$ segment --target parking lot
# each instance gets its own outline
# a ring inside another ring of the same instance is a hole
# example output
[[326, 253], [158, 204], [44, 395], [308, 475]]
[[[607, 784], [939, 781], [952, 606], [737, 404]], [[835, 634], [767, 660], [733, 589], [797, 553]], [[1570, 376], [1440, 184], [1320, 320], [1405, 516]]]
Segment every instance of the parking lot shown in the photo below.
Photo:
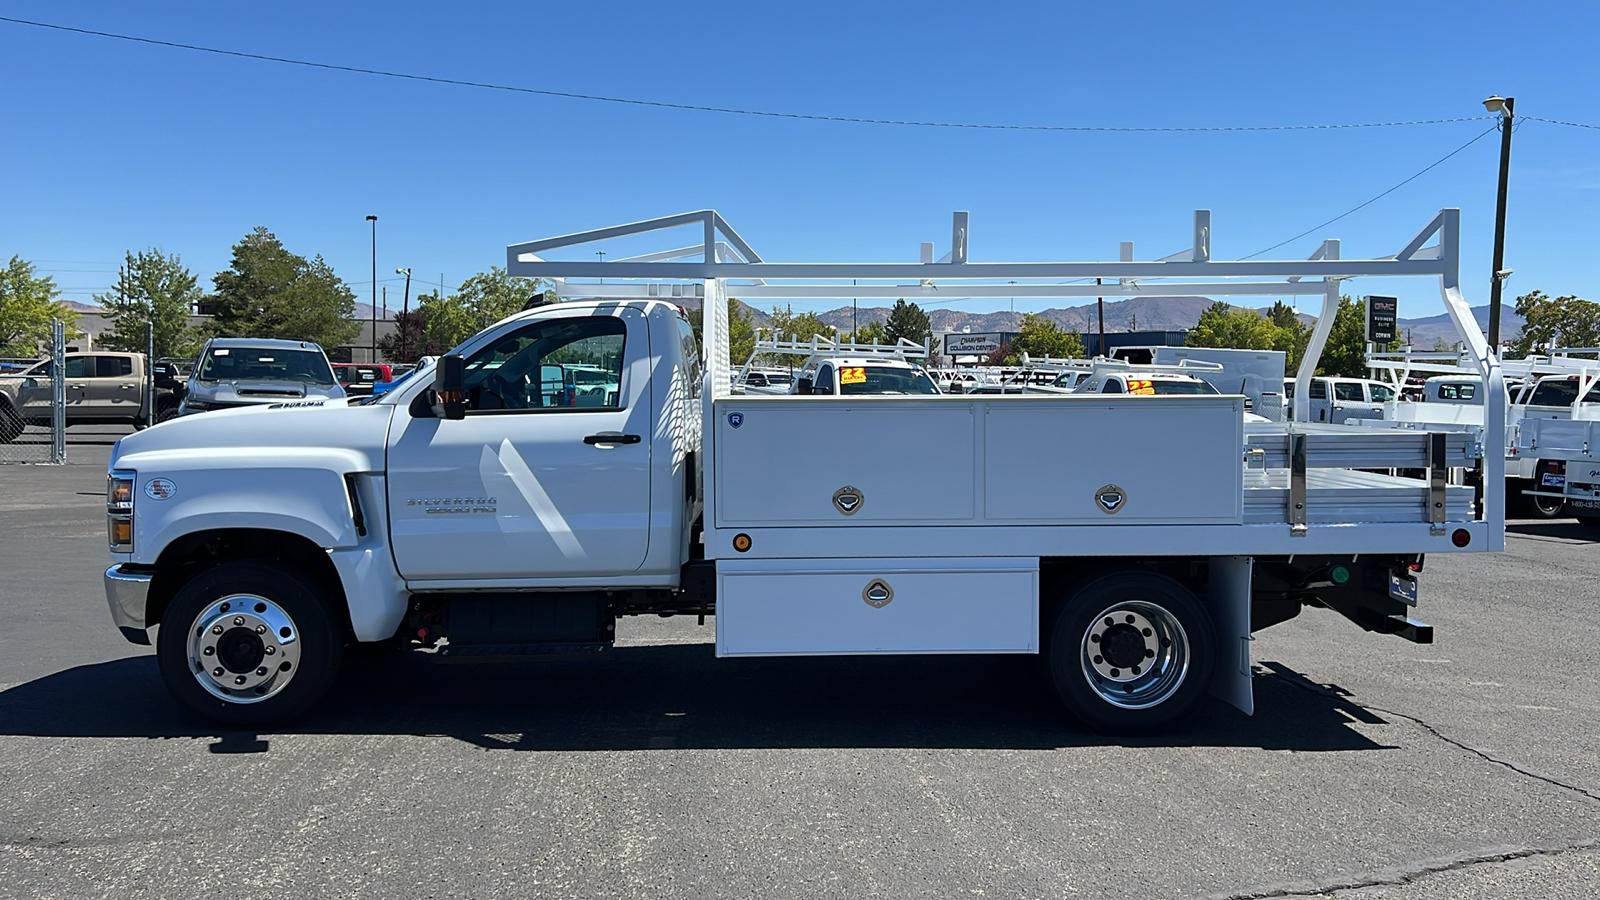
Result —
[[539, 896], [741, 897], [878, 896], [1099, 897], [1582, 898], [1600, 894], [1600, 554], [1600, 536], [1569, 521], [1512, 523], [1506, 554], [1429, 557], [1418, 616], [1437, 627], [1435, 645], [1361, 633], [1331, 612], [1314, 610], [1256, 637], [1256, 715], [1214, 703], [1189, 727], [1159, 739], [1128, 741], [1084, 733], [1060, 712], [1026, 659], [985, 657], [715, 660], [711, 628], [689, 618], [622, 621], [614, 653], [581, 661], [446, 664], [420, 653], [348, 661], [332, 696], [288, 731], [223, 734], [185, 715], [162, 687], [149, 649], [125, 643], [110, 622], [100, 582], [105, 565], [104, 465], [119, 428], [72, 428], [67, 466], [0, 466], [0, 660], [0, 897]]

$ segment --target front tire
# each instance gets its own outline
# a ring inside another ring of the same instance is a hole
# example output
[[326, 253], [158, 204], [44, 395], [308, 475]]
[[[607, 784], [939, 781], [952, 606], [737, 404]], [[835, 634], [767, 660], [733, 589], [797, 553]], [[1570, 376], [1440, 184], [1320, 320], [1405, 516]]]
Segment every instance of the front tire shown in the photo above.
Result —
[[179, 590], [164, 613], [157, 641], [158, 664], [163, 680], [178, 702], [213, 722], [233, 728], [254, 728], [288, 721], [309, 709], [330, 687], [338, 670], [343, 642], [325, 598], [308, 580], [278, 565], [260, 560], [228, 563], [202, 573]]
[[1209, 614], [1192, 592], [1171, 578], [1146, 571], [1122, 571], [1101, 576], [1079, 587], [1060, 608], [1046, 637], [1047, 662], [1053, 686], [1066, 708], [1092, 729], [1113, 734], [1146, 734], [1166, 729], [1193, 712], [1208, 693], [1215, 662], [1215, 638]]

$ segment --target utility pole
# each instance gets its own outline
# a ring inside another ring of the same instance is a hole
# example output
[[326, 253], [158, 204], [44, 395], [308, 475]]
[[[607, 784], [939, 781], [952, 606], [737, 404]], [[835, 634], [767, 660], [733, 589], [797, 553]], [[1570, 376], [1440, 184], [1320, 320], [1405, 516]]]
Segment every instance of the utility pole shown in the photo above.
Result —
[[[1103, 297], [1097, 297], [1098, 317], [1099, 347], [1097, 351], [1097, 355], [1106, 355], [1105, 345], [1106, 339], [1105, 335], [1104, 312], [1104, 302]], [[1102, 278], [1097, 277], [1096, 282], [1097, 286], [1102, 285]]]
[[1504, 239], [1507, 199], [1509, 164], [1514, 118], [1514, 98], [1493, 96], [1484, 101], [1484, 106], [1492, 113], [1501, 113], [1500, 127], [1502, 134], [1492, 271], [1488, 343], [1491, 352], [1498, 356], [1500, 345], [1500, 324], [1503, 281], [1510, 273], [1503, 268]]
[[372, 290], [371, 305], [372, 319], [371, 346], [369, 361], [375, 363], [377, 358], [376, 349], [377, 282], [376, 277], [376, 227], [378, 216], [369, 214], [366, 218], [372, 225]]
[[401, 363], [411, 362], [408, 353], [408, 337], [406, 331], [409, 324], [409, 286], [411, 278], [411, 267], [396, 268], [396, 274], [405, 274], [405, 283], [403, 299], [403, 310], [400, 318], [398, 331], [400, 336], [401, 356]]

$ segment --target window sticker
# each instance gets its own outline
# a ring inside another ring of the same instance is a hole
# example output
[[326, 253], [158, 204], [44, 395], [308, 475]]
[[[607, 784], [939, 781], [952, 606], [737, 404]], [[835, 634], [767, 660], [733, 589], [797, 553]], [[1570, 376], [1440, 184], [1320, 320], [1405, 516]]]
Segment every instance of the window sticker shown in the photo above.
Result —
[[1139, 395], [1154, 395], [1155, 391], [1152, 380], [1139, 379], [1139, 380], [1128, 380], [1128, 393]]
[[229, 349], [225, 348], [221, 348], [215, 349], [212, 352], [214, 356], [226, 356], [230, 353]]
[[840, 375], [840, 383], [843, 385], [866, 383], [866, 373], [864, 367], [842, 367], [839, 369]]

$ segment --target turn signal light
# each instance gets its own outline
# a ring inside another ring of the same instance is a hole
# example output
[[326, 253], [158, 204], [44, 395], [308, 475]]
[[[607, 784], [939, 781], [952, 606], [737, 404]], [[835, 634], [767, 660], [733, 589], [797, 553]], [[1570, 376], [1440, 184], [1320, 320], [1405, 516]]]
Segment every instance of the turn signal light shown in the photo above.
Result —
[[752, 540], [749, 534], [743, 533], [739, 533], [733, 538], [732, 545], [735, 550], [739, 552], [746, 552], [752, 547]]
[[132, 542], [132, 520], [124, 517], [113, 517], [108, 520], [108, 541], [112, 550], [124, 552], [131, 550]]

